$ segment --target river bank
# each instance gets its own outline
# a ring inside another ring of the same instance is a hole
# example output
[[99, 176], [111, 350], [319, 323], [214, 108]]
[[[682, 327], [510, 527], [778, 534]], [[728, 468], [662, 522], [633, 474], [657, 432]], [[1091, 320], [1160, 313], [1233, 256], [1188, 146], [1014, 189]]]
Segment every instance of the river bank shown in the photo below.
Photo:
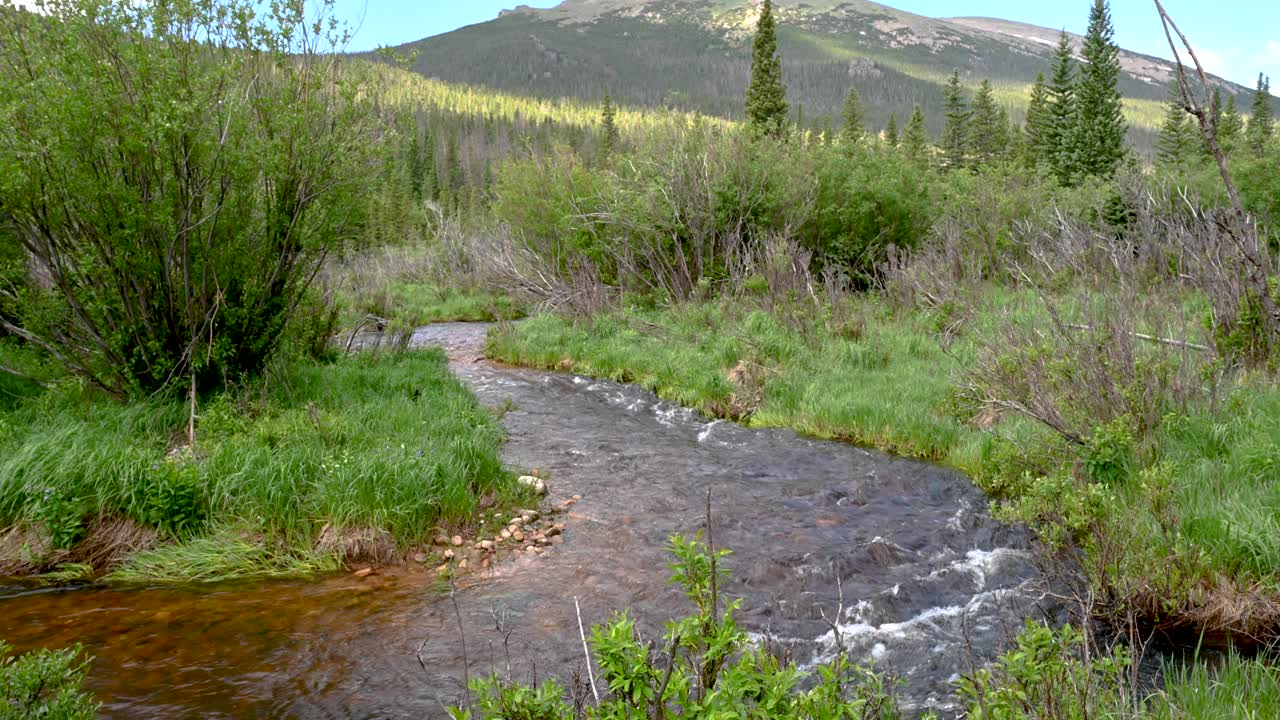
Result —
[[[1080, 549], [1094, 594], [1094, 611], [1112, 620], [1135, 620], [1143, 631], [1159, 631], [1176, 644], [1211, 639], [1221, 646], [1265, 644], [1280, 628], [1279, 555], [1275, 555], [1274, 517], [1261, 508], [1271, 507], [1274, 493], [1275, 429], [1280, 426], [1280, 394], [1268, 386], [1244, 381], [1221, 392], [1230, 400], [1217, 407], [1194, 407], [1183, 417], [1170, 417], [1149, 446], [1071, 446], [1037, 423], [1013, 413], [978, 415], [959, 395], [956, 383], [975, 364], [973, 333], [959, 333], [944, 347], [935, 331], [938, 318], [923, 314], [895, 315], [871, 297], [845, 310], [849, 331], [820, 315], [786, 320], [743, 301], [678, 305], [666, 309], [617, 311], [581, 321], [542, 315], [491, 335], [488, 356], [503, 362], [631, 382], [713, 417], [738, 419], [752, 427], [786, 427], [814, 437], [833, 438], [938, 462], [964, 471], [992, 496], [1001, 518], [1030, 523], [1050, 545]], [[1089, 476], [1090, 462], [1103, 463], [1095, 452], [1110, 451], [1120, 474], [1102, 483]], [[968, 326], [996, 325], [996, 315], [971, 317]]]

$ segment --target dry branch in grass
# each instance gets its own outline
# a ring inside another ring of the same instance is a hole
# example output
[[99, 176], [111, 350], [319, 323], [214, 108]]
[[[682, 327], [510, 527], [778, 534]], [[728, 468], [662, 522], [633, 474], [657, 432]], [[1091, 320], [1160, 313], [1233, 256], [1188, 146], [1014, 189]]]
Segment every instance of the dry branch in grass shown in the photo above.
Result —
[[[1196, 118], [1202, 134], [1214, 157], [1232, 204], [1236, 222], [1223, 229], [1246, 260], [1248, 277], [1263, 311], [1263, 320], [1269, 332], [1265, 342], [1269, 349], [1276, 340], [1280, 340], [1280, 314], [1272, 297], [1268, 278], [1269, 268], [1265, 260], [1256, 224], [1243, 207], [1226, 159], [1217, 138], [1218, 115], [1210, 103], [1212, 91], [1207, 75], [1191, 44], [1159, 0], [1154, 0], [1166, 38], [1175, 58], [1181, 103], [1184, 110]], [[1192, 92], [1178, 45], [1173, 39], [1175, 34], [1194, 64], [1202, 95]]]

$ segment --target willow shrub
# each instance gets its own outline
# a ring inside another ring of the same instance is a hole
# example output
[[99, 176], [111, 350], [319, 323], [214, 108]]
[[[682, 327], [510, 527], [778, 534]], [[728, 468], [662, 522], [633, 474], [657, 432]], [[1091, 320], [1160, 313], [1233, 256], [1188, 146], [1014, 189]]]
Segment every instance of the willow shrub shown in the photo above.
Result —
[[360, 195], [381, 132], [365, 96], [360, 67], [348, 67], [337, 52], [347, 40], [342, 26], [330, 18], [331, 0], [310, 7], [285, 0], [180, 0], [140, 3], [129, 0], [38, 0], [39, 13], [0, 9], [0, 150], [0, 240], [25, 260], [21, 282], [0, 290], [5, 297], [0, 326], [48, 352], [69, 370], [122, 399], [193, 381], [203, 390], [260, 370], [276, 349], [280, 337], [325, 255], [354, 235], [365, 204]]

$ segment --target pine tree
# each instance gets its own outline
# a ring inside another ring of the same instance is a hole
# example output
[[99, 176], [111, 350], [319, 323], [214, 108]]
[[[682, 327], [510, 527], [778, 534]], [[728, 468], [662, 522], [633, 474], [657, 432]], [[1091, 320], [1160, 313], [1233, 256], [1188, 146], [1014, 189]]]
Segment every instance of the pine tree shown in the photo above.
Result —
[[1032, 89], [1023, 132], [1023, 152], [1018, 153], [1027, 159], [1029, 165], [1034, 166], [1049, 162], [1051, 153], [1047, 143], [1052, 134], [1049, 127], [1050, 119], [1050, 98], [1043, 73], [1039, 73]]
[[745, 110], [749, 125], [757, 136], [783, 137], [785, 133], [788, 111], [783, 82], [781, 61], [777, 51], [775, 24], [773, 17], [771, 0], [764, 0], [753, 48], [751, 79], [746, 94]]
[[1118, 87], [1120, 73], [1119, 50], [1115, 43], [1108, 0], [1094, 0], [1082, 53], [1085, 63], [1082, 70], [1077, 95], [1077, 122], [1075, 126], [1073, 148], [1081, 171], [1089, 176], [1110, 177], [1124, 155], [1124, 139], [1127, 128], [1122, 112], [1121, 96]]
[[1219, 143], [1225, 153], [1230, 154], [1237, 148], [1244, 129], [1244, 120], [1237, 108], [1235, 95], [1233, 95], [1228, 97], [1225, 109], [1220, 117], [1218, 125], [1218, 135]]
[[897, 125], [896, 114], [891, 113], [885, 129], [885, 140], [888, 146], [892, 148], [897, 148], [899, 141], [898, 129]]
[[416, 117], [410, 121], [410, 126], [407, 130], [410, 137], [410, 142], [408, 150], [408, 171], [410, 184], [414, 197], [420, 202], [423, 198], [423, 183], [425, 175], [425, 169], [423, 155], [420, 143], [418, 126]]
[[920, 160], [924, 158], [926, 153], [928, 144], [923, 113], [921, 107], [917, 104], [905, 129], [902, 140], [902, 146], [907, 156], [914, 160]]
[[602, 125], [602, 136], [599, 149], [600, 163], [605, 166], [617, 147], [619, 139], [619, 133], [616, 123], [616, 114], [611, 97], [607, 91], [604, 97], [601, 115]]
[[424, 132], [422, 159], [423, 176], [422, 181], [422, 195], [424, 199], [433, 200], [437, 198], [439, 191], [438, 172], [437, 167], [435, 138], [429, 125]]
[[1252, 152], [1258, 157], [1263, 157], [1265, 153], [1267, 144], [1274, 132], [1274, 120], [1268, 79], [1260, 72], [1258, 79], [1256, 89], [1253, 95], [1250, 115], [1246, 133], [1247, 143]]
[[821, 139], [823, 146], [830, 146], [834, 138], [833, 122], [830, 115], [824, 115], [822, 118]]
[[842, 114], [844, 123], [841, 132], [841, 142], [848, 145], [856, 144], [862, 137], [865, 131], [863, 125], [863, 113], [858, 92], [856, 87], [851, 86], [845, 101]]
[[972, 113], [968, 108], [959, 76], [956, 70], [947, 85], [945, 104], [945, 123], [941, 142], [941, 146], [946, 164], [949, 168], [960, 168], [966, 165], [969, 146], [970, 120]]
[[974, 99], [969, 135], [969, 143], [977, 162], [981, 164], [989, 164], [1002, 158], [1008, 144], [1008, 117], [995, 102], [991, 82], [984, 79]]
[[1070, 39], [1064, 29], [1055, 52], [1054, 67], [1048, 87], [1047, 119], [1041, 131], [1042, 138], [1042, 149], [1056, 178], [1063, 184], [1071, 184], [1076, 174], [1076, 164], [1072, 144], [1076, 115], [1076, 69]]
[[1015, 123], [1011, 123], [1009, 127], [1009, 139], [1007, 152], [1007, 156], [1015, 161], [1029, 163], [1029, 151], [1027, 147], [1027, 139], [1023, 127]]
[[1181, 85], [1176, 79], [1171, 82], [1165, 118], [1158, 132], [1156, 143], [1157, 164], [1165, 168], [1175, 168], [1190, 160], [1197, 146], [1196, 138], [1199, 134], [1198, 127], [1193, 127], [1188, 114], [1182, 105]]

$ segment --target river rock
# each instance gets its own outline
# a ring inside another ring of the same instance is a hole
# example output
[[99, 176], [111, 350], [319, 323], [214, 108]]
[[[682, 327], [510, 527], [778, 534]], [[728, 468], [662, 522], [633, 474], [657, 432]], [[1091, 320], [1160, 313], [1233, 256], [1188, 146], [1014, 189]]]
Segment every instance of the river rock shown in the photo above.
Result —
[[447, 561], [451, 561], [455, 556], [455, 552], [451, 549], [446, 549], [443, 554], [443, 558]]
[[478, 543], [478, 548], [485, 551], [493, 551], [495, 547], [494, 541], [489, 540], [485, 540]]
[[424, 553], [419, 552], [414, 555], [412, 559], [417, 563], [425, 563], [429, 557]]
[[454, 535], [451, 539], [451, 544], [455, 547], [461, 547], [463, 543], [463, 538], [459, 535]]
[[527, 475], [518, 478], [519, 483], [534, 490], [539, 495], [547, 495], [547, 487], [545, 481], [535, 476]]
[[354, 572], [354, 576], [361, 578], [365, 578], [373, 573], [373, 569], [371, 567], [367, 567], [361, 569]]
[[501, 531], [500, 535], [501, 539], [505, 540], [511, 538], [513, 534], [510, 528], [506, 528]]
[[450, 538], [445, 535], [441, 534], [433, 537], [433, 544], [442, 547], [450, 545]]
[[554, 537], [561, 534], [565, 527], [561, 524], [556, 524], [546, 530], [544, 534], [548, 537]]

